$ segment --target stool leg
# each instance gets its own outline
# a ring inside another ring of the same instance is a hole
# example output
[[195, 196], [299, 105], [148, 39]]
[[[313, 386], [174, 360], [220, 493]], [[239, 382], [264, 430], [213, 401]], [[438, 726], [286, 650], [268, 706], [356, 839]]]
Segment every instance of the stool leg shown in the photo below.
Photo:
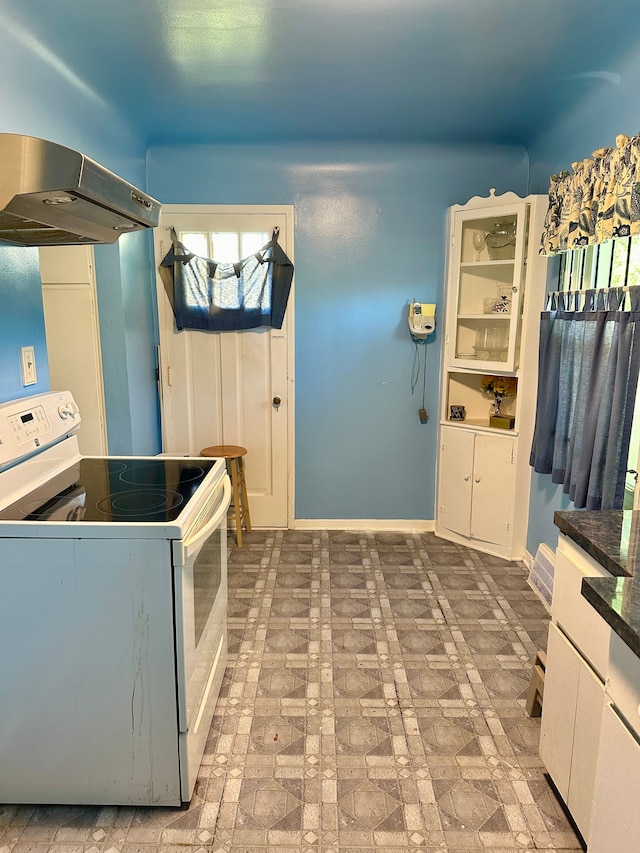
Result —
[[236, 527], [237, 544], [240, 549], [243, 546], [242, 535], [242, 520], [239, 490], [239, 483], [238, 460], [235, 458], [229, 460], [229, 470], [231, 478], [233, 497]]
[[238, 460], [240, 472], [240, 479], [242, 498], [243, 517], [245, 520], [246, 532], [252, 532], [251, 524], [245, 475], [244, 460], [241, 456]]

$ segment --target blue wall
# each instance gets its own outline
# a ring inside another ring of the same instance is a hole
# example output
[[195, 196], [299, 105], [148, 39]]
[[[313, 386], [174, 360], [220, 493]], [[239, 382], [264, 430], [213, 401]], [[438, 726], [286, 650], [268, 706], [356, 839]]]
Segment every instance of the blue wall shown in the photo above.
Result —
[[[5, 81], [12, 81], [3, 88], [0, 132], [19, 133], [43, 137], [79, 150], [136, 185], [144, 186], [146, 180], [144, 146], [112, 105], [105, 102], [58, 57], [21, 26], [17, 16], [0, 12], [0, 71]], [[104, 360], [104, 377], [107, 400], [107, 426], [111, 442], [112, 428], [115, 444], [112, 452], [156, 452], [159, 448], [155, 375], [154, 295], [149, 235], [130, 235], [112, 246], [99, 247], [107, 266], [117, 270], [115, 290], [103, 291], [113, 287], [114, 278], [97, 276], [99, 302], [109, 306], [106, 314], [99, 319], [113, 329], [118, 327], [122, 345], [116, 348], [103, 339], [110, 357]], [[0, 398], [7, 399], [49, 388], [43, 316], [36, 249], [0, 247]], [[22, 389], [15, 349], [18, 341], [36, 344], [38, 385]], [[122, 386], [122, 377], [126, 376], [129, 384]]]
[[[561, 121], [541, 134], [529, 149], [531, 166], [530, 193], [547, 193], [550, 175], [570, 167], [570, 163], [589, 157], [595, 149], [614, 146], [616, 135], [622, 133], [631, 136], [637, 134], [640, 126], [640, 114], [637, 94], [640, 88], [640, 39], [636, 47], [620, 58], [615, 70], [619, 75], [619, 82], [610, 76], [592, 77], [566, 84], [566, 110]], [[572, 509], [573, 505], [562, 491], [562, 487], [552, 484], [550, 476], [533, 473], [532, 480], [527, 549], [534, 556], [539, 544], [545, 542], [555, 549], [558, 532], [553, 523], [554, 510]]]
[[[39, 271], [38, 250], [34, 248], [25, 249], [0, 245], [0, 402], [50, 390], [43, 311], [42, 294]], [[31, 345], [35, 347], [37, 383], [26, 387], [22, 386], [20, 347]]]
[[156, 377], [155, 338], [155, 296], [152, 292], [152, 285], [155, 281], [150, 264], [152, 250], [149, 233], [138, 232], [119, 237], [117, 253], [112, 246], [95, 246], [95, 253], [101, 344], [105, 381], [105, 399], [109, 453], [119, 455], [144, 455], [158, 453], [161, 448], [160, 426]]
[[309, 145], [152, 147], [148, 154], [148, 190], [165, 203], [295, 204], [295, 352], [296, 518], [433, 519], [441, 339], [439, 329], [428, 343], [426, 406], [431, 417], [426, 426], [419, 423], [422, 390], [412, 396], [410, 385], [414, 347], [409, 338], [406, 316], [410, 300], [436, 302], [442, 312], [446, 208], [476, 195], [487, 196], [490, 187], [526, 194], [529, 164], [523, 148], [496, 147], [307, 144]]

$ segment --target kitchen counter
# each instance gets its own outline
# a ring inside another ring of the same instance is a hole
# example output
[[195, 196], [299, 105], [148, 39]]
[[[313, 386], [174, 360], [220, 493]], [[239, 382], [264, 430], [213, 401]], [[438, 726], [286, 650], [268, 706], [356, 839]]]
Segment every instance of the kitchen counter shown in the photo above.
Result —
[[568, 511], [554, 513], [554, 521], [558, 529], [602, 565], [614, 577], [608, 578], [585, 578], [582, 583], [582, 594], [622, 640], [640, 657], [640, 511]]

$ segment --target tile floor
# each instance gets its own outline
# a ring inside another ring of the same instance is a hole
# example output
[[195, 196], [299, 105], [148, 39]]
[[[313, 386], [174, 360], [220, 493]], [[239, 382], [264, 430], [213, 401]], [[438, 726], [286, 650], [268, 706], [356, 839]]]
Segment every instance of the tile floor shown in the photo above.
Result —
[[547, 613], [526, 582], [526, 568], [422, 534], [304, 531], [257, 531], [247, 537], [244, 549], [231, 548], [229, 560], [229, 663], [195, 794], [188, 809], [0, 806], [0, 853], [331, 853], [414, 853], [491, 851], [498, 853], [539, 850], [578, 851], [582, 848], [545, 778], [537, 752], [539, 720], [526, 717], [524, 699], [535, 651], [546, 644]]

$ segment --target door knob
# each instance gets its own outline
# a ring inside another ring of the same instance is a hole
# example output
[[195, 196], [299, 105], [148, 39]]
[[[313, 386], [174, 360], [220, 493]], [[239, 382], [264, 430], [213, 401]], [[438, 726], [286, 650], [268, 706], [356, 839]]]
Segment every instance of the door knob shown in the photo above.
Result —
[[281, 397], [277, 396], [274, 396], [273, 400], [273, 404], [276, 408], [280, 406], [282, 402]]

